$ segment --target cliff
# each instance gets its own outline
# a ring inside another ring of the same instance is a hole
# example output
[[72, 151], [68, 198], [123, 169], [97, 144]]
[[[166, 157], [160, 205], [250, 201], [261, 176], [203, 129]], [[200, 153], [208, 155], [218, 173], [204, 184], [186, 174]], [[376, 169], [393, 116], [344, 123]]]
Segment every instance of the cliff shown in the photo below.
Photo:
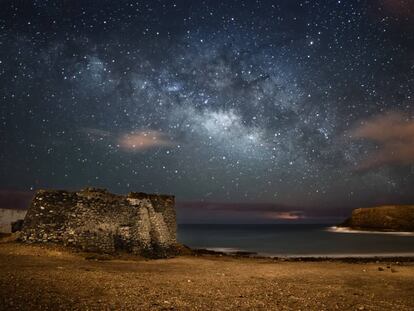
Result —
[[388, 206], [384, 206], [367, 208], [358, 208], [353, 211], [351, 217], [344, 222], [341, 226], [349, 227], [353, 229], [366, 230], [395, 231], [414, 231], [414, 205], [392, 205]]
[[85, 251], [89, 251], [105, 253], [114, 253], [118, 251], [124, 251], [149, 257], [166, 257], [174, 253], [176, 244], [176, 222], [174, 206], [174, 196], [146, 194], [142, 193], [131, 193], [126, 196], [116, 195], [103, 189], [87, 188], [77, 192], [49, 190], [41, 190], [37, 192], [25, 217], [21, 234], [21, 241], [28, 243], [56, 243], [79, 248]]

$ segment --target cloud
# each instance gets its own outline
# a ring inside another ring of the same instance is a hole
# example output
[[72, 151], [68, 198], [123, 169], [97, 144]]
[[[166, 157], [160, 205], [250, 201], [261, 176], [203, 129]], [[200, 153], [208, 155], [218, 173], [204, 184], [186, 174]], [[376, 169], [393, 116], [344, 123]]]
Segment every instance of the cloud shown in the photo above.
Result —
[[362, 139], [371, 141], [376, 144], [376, 150], [368, 154], [360, 163], [358, 167], [359, 170], [365, 170], [380, 167], [387, 165], [401, 165], [414, 164], [414, 120], [401, 113], [396, 112], [392, 112], [371, 118], [362, 122], [357, 126], [351, 129], [350, 133], [351, 139]]
[[137, 131], [120, 135], [117, 139], [117, 144], [118, 142], [120, 148], [127, 151], [140, 151], [149, 149], [157, 147], [164, 147], [173, 145], [173, 141], [169, 139], [166, 135], [158, 131], [150, 130], [148, 131]]
[[303, 211], [290, 211], [286, 212], [269, 212], [265, 214], [265, 217], [270, 219], [283, 220], [297, 220], [306, 218], [306, 217]]
[[412, 15], [414, 12], [414, 4], [412, 0], [381, 0], [382, 3], [385, 9], [389, 12], [395, 15], [408, 16]]
[[339, 222], [350, 215], [352, 208], [324, 208], [319, 206], [315, 207], [305, 207], [292, 206], [274, 203], [252, 203], [230, 202], [182, 202], [178, 201], [176, 206], [178, 219], [179, 223], [273, 223], [305, 222], [310, 223], [334, 223]]
[[80, 131], [86, 135], [90, 141], [94, 143], [99, 142], [104, 142], [108, 144], [108, 146], [115, 146], [124, 151], [143, 151], [151, 148], [173, 146], [174, 141], [165, 134], [159, 131], [153, 130], [141, 130], [119, 133], [113, 133], [105, 130], [93, 128], [81, 128]]

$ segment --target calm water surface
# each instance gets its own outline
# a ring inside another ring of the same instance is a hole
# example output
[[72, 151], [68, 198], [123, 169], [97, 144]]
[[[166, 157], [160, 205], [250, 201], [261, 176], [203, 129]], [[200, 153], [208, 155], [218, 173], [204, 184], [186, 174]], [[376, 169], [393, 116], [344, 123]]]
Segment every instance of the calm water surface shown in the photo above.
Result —
[[372, 256], [376, 255], [387, 256], [399, 255], [404, 256], [414, 256], [414, 234], [409, 235], [405, 234], [361, 233], [331, 232], [328, 225], [178, 225], [178, 238], [181, 243], [194, 248], [205, 248], [219, 250], [237, 250], [257, 252], [262, 255], [279, 256]]

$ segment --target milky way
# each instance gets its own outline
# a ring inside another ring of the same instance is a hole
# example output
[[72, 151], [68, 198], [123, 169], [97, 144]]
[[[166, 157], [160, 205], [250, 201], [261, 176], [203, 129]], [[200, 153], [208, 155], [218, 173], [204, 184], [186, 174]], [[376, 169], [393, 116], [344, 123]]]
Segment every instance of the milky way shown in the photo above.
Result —
[[[174, 193], [180, 201], [263, 202], [296, 206], [340, 207], [413, 200], [414, 168], [414, 130], [414, 23], [413, 6], [403, 1], [352, 1], [10, 1], [3, 1], [0, 22], [0, 118], [1, 172], [0, 185], [2, 189], [31, 190], [45, 187], [74, 189], [88, 185], [102, 186], [117, 192], [139, 191]], [[384, 138], [380, 135], [390, 130], [396, 135]], [[371, 126], [376, 130], [376, 137], [366, 128]]]

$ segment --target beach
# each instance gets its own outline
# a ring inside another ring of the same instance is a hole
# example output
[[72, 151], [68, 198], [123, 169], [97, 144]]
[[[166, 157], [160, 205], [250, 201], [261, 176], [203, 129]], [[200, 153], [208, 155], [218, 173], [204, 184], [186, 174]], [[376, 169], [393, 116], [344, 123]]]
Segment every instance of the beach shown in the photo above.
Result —
[[0, 310], [7, 310], [414, 310], [414, 265], [411, 261], [401, 262], [391, 259], [358, 261], [330, 260], [276, 260], [268, 258], [250, 258], [226, 256], [215, 254], [184, 255], [169, 259], [151, 260], [125, 255], [115, 257], [76, 252], [57, 246], [24, 245], [14, 242], [2, 242], [0, 246]]

